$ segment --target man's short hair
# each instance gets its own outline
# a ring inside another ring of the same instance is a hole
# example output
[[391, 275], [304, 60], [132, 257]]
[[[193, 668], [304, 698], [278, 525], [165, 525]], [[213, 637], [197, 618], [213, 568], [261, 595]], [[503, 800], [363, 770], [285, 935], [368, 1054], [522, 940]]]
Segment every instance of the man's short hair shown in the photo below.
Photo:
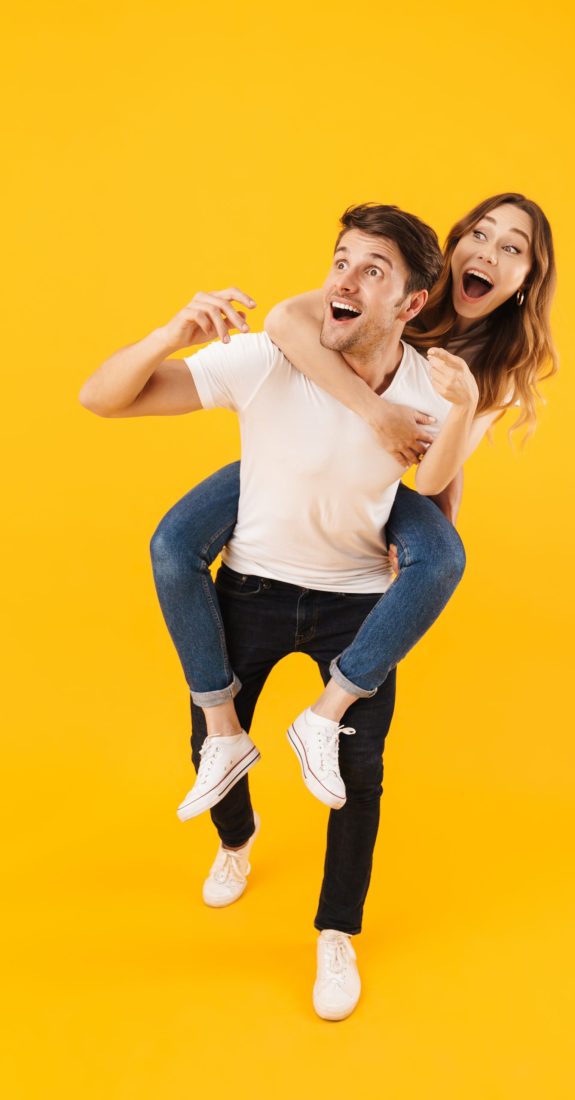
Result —
[[389, 239], [398, 246], [409, 272], [405, 287], [406, 294], [425, 289], [429, 291], [438, 279], [443, 265], [443, 259], [437, 235], [433, 229], [414, 215], [405, 212], [393, 205], [384, 205], [372, 203], [367, 203], [349, 207], [339, 220], [342, 228], [336, 242], [336, 248], [346, 232], [352, 229], [360, 230], [368, 234]]

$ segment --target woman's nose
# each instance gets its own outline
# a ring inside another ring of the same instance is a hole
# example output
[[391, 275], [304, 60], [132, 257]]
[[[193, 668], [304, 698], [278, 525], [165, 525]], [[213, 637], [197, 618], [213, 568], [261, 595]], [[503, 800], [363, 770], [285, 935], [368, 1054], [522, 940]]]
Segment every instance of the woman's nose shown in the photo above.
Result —
[[479, 252], [478, 257], [479, 258], [492, 265], [497, 264], [497, 257], [495, 249], [487, 245]]

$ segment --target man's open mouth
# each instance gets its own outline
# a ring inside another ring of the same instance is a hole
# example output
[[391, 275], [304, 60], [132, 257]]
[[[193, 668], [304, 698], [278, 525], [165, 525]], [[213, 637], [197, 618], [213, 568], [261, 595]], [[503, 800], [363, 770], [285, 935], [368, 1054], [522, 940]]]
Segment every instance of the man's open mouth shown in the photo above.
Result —
[[476, 269], [471, 269], [463, 273], [462, 284], [464, 295], [469, 299], [478, 299], [483, 297], [493, 289], [493, 283], [488, 276]]
[[341, 322], [348, 322], [356, 318], [361, 315], [361, 311], [352, 305], [341, 300], [334, 300], [330, 303], [332, 318], [335, 320]]

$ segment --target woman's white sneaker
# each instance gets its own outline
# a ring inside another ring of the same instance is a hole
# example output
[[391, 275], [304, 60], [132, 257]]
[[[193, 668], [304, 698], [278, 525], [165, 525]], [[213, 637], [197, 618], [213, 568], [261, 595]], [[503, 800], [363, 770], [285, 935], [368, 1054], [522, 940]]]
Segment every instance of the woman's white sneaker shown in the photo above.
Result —
[[246, 732], [242, 731], [239, 735], [206, 737], [200, 752], [200, 763], [194, 786], [187, 794], [177, 810], [177, 815], [181, 821], [185, 821], [211, 808], [224, 798], [228, 792], [260, 758], [260, 752]]
[[332, 929], [321, 931], [317, 946], [317, 976], [313, 991], [313, 1003], [315, 1011], [321, 1018], [332, 1021], [342, 1020], [351, 1014], [357, 1005], [361, 991], [361, 982], [356, 962], [356, 955], [349, 936], [342, 932]]
[[203, 885], [203, 900], [210, 907], [222, 907], [232, 904], [243, 894], [247, 884], [247, 878], [251, 869], [249, 858], [252, 846], [259, 832], [260, 826], [260, 820], [258, 814], [254, 812], [255, 831], [242, 848], [234, 850], [226, 849], [220, 844], [216, 858]]
[[346, 798], [345, 786], [340, 774], [338, 757], [340, 733], [351, 735], [355, 734], [355, 730], [315, 714], [309, 708], [297, 717], [287, 731], [288, 740], [300, 762], [304, 782], [312, 794], [322, 802], [332, 808], [339, 809], [345, 804]]

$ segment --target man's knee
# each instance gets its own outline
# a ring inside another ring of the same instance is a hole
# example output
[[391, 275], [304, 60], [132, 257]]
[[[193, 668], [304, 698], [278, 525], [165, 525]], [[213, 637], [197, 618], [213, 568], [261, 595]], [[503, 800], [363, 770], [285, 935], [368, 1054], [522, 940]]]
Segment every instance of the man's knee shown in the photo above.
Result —
[[373, 756], [349, 761], [343, 766], [339, 766], [346, 790], [347, 802], [352, 801], [357, 804], [377, 800], [381, 797], [383, 789], [383, 763], [382, 758]]

